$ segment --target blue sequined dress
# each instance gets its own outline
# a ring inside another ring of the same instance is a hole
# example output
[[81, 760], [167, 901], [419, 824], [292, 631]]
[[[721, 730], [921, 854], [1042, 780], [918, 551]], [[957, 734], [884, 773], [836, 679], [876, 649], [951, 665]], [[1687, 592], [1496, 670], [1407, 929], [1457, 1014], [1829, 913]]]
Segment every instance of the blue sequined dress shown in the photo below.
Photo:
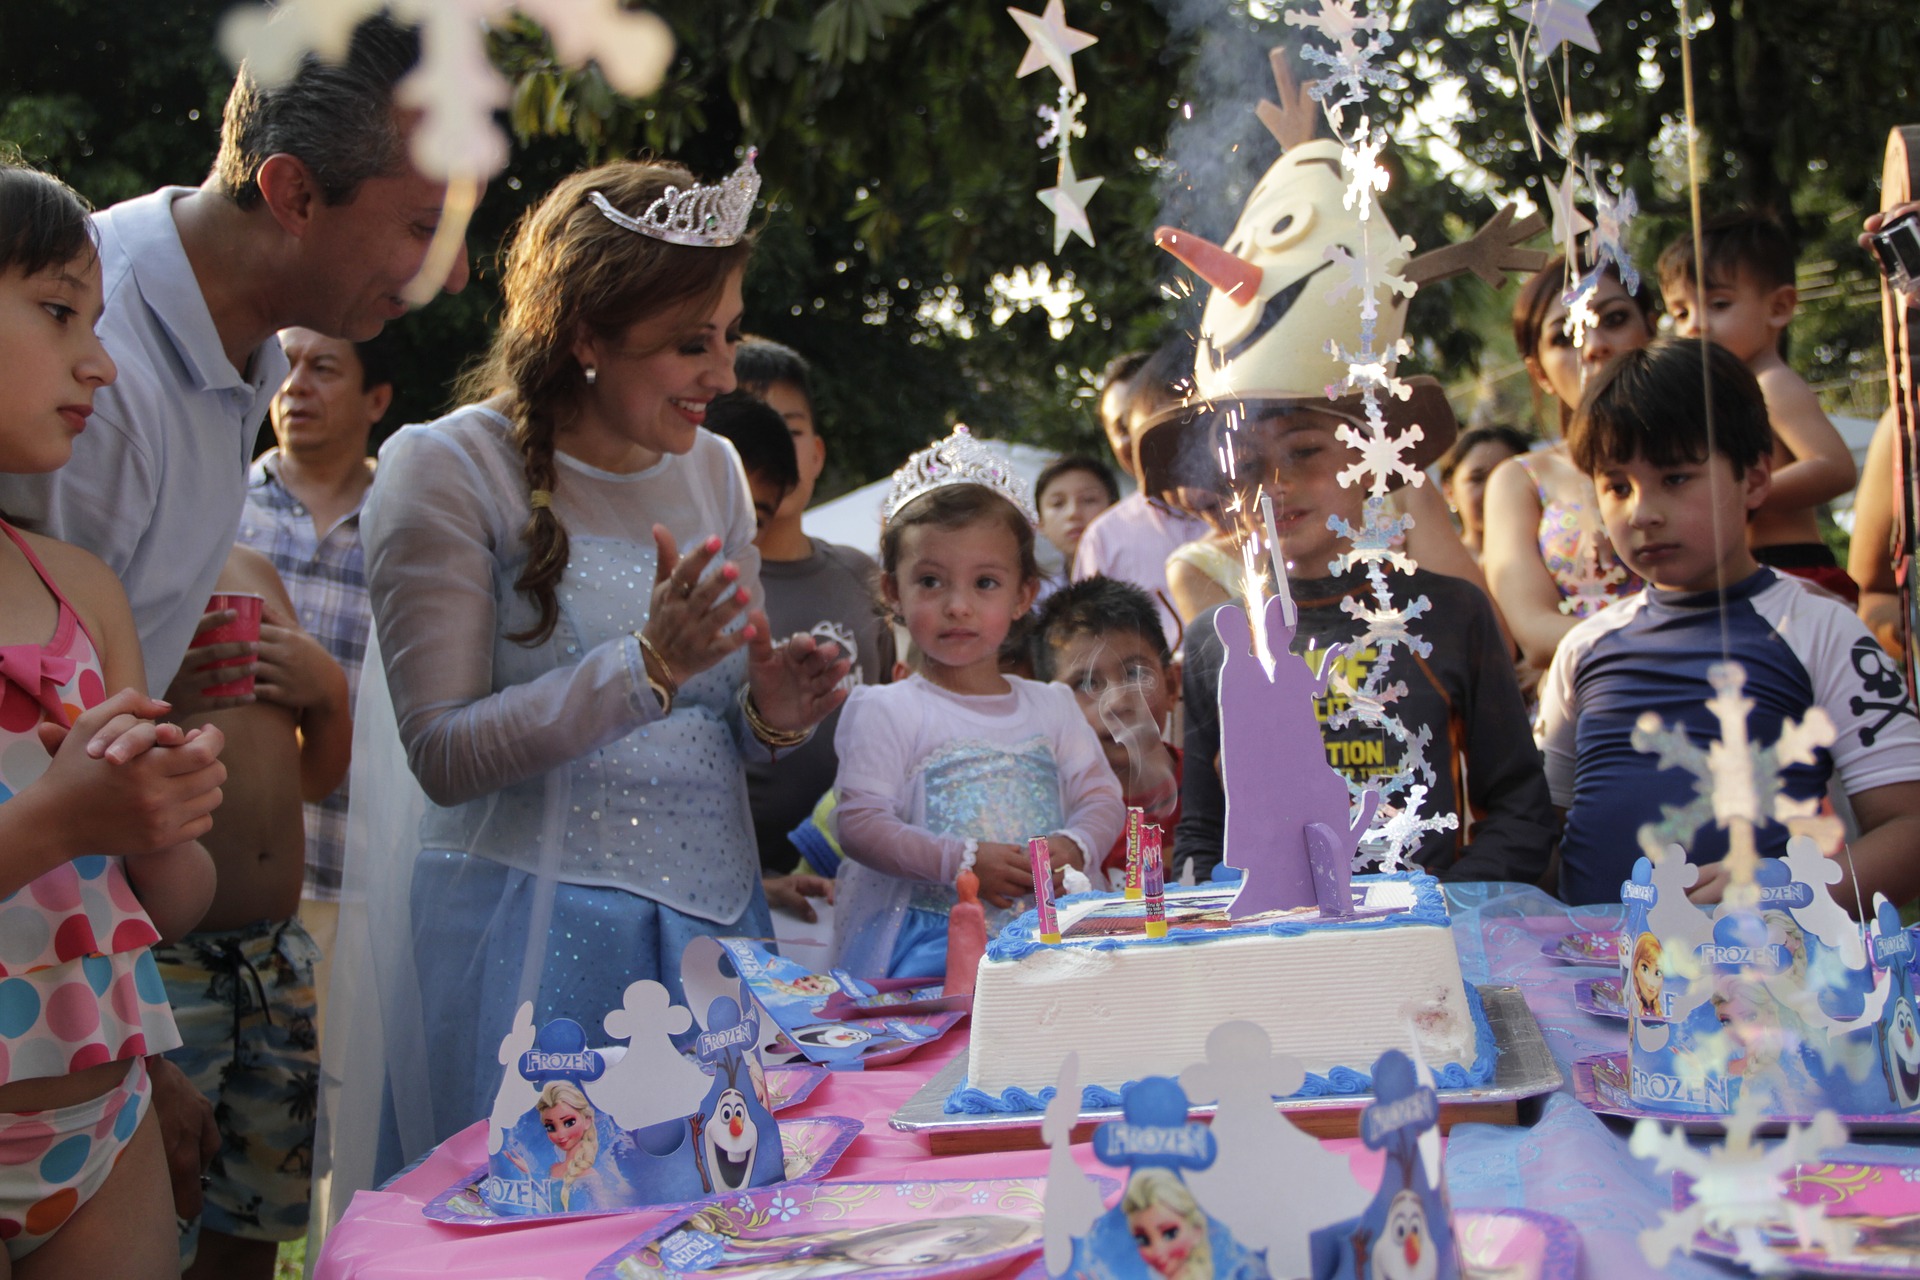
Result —
[[[362, 816], [372, 985], [379, 991], [386, 1081], [379, 1175], [488, 1113], [502, 1070], [497, 1049], [524, 1001], [536, 1025], [564, 1015], [581, 1023], [593, 1044], [610, 1042], [600, 1023], [636, 979], [659, 979], [680, 999], [679, 955], [688, 940], [705, 933], [770, 937], [741, 759], [766, 755], [744, 726], [736, 695], [746, 676], [744, 651], [682, 682], [671, 715], [661, 717], [634, 633], [646, 623], [657, 558], [650, 527], [664, 523], [681, 548], [718, 533], [759, 606], [753, 513], [738, 460], [727, 444], [701, 431], [691, 451], [634, 474], [604, 473], [559, 453], [552, 507], [570, 533], [570, 560], [558, 590], [560, 622], [548, 640], [529, 646], [507, 638], [536, 621], [534, 605], [513, 587], [526, 559], [527, 486], [506, 419], [477, 405], [396, 434], [385, 446], [362, 522], [381, 673], [408, 771], [426, 793], [416, 822]], [[360, 808], [360, 742], [356, 740], [355, 807]]]

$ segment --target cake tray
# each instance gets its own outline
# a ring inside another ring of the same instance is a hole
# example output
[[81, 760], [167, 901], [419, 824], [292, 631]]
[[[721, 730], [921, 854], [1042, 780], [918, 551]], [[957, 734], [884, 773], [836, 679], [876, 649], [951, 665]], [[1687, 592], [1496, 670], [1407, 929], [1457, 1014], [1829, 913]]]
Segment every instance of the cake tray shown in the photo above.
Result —
[[[1516, 985], [1486, 985], [1477, 987], [1497, 1051], [1493, 1080], [1479, 1087], [1438, 1091], [1442, 1131], [1458, 1123], [1519, 1124], [1522, 1101], [1559, 1089], [1563, 1079], [1538, 1024]], [[947, 1113], [944, 1103], [965, 1078], [966, 1054], [959, 1054], [945, 1066], [894, 1114], [889, 1123], [896, 1130], [926, 1134], [935, 1155], [1045, 1147], [1041, 1133], [1042, 1111], [978, 1115]], [[1275, 1100], [1275, 1106], [1303, 1131], [1320, 1138], [1357, 1136], [1361, 1111], [1374, 1100], [1370, 1092], [1346, 1095]], [[1084, 1108], [1071, 1136], [1074, 1142], [1086, 1142], [1099, 1124], [1122, 1117], [1120, 1107]], [[1191, 1109], [1195, 1117], [1210, 1117], [1214, 1107], [1204, 1104]]]

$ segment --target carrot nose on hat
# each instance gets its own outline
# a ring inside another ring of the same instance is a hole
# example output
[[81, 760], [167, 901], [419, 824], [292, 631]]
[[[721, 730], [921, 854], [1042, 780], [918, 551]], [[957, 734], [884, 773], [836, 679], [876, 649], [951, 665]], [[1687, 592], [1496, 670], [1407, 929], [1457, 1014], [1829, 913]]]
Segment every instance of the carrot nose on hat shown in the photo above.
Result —
[[1156, 246], [1166, 250], [1226, 297], [1243, 306], [1253, 305], [1264, 274], [1262, 269], [1202, 237], [1179, 229], [1164, 226], [1156, 229], [1154, 238]]

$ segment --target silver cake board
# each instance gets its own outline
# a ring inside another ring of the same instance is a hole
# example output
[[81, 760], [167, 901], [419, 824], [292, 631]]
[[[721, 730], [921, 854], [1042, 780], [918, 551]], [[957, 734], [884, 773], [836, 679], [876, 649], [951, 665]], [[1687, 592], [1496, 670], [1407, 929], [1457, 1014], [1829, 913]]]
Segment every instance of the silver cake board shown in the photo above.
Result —
[[[1478, 988], [1497, 1052], [1493, 1079], [1480, 1087], [1439, 1091], [1441, 1131], [1460, 1123], [1519, 1124], [1522, 1101], [1559, 1089], [1563, 1079], [1535, 1018], [1516, 985], [1485, 985]], [[889, 1121], [895, 1130], [926, 1134], [934, 1155], [1042, 1148], [1042, 1112], [979, 1115], [947, 1113], [944, 1102], [964, 1080], [968, 1056], [959, 1053], [901, 1107]], [[1361, 1111], [1374, 1100], [1370, 1093], [1276, 1100], [1275, 1105], [1300, 1129], [1318, 1138], [1357, 1137]], [[1121, 1117], [1120, 1107], [1083, 1109], [1071, 1139], [1075, 1142], [1088, 1141], [1097, 1125]], [[1193, 1108], [1194, 1118], [1210, 1118], [1211, 1105]]]

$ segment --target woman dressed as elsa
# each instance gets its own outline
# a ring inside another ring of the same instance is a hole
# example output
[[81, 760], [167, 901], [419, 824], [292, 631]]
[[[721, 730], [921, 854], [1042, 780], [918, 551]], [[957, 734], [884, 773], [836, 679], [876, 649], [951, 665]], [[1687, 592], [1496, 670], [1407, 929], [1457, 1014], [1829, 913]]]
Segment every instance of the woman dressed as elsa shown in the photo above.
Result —
[[[515, 229], [502, 280], [504, 309], [490, 352], [464, 383], [465, 407], [389, 439], [361, 521], [379, 662], [358, 713], [356, 830], [366, 852], [348, 892], [364, 901], [367, 963], [354, 990], [374, 992], [385, 1040], [376, 1069], [340, 1068], [378, 1090], [336, 1104], [345, 1125], [363, 1108], [385, 1117], [371, 1174], [382, 1177], [488, 1112], [502, 1072], [498, 1049], [520, 1002], [532, 1000], [535, 1025], [567, 1016], [595, 1034], [633, 981], [660, 980], [681, 1004], [680, 953], [698, 935], [770, 935], [742, 764], [795, 747], [840, 700], [846, 658], [804, 636], [774, 644], [761, 608], [754, 511], [737, 454], [701, 425], [712, 398], [731, 390], [757, 176], [750, 156], [733, 176], [707, 187], [671, 163], [618, 162], [565, 178]], [[336, 1161], [363, 1138], [334, 1126]], [[355, 1053], [367, 1019], [351, 1016]], [[355, 947], [343, 918], [343, 953]]]

